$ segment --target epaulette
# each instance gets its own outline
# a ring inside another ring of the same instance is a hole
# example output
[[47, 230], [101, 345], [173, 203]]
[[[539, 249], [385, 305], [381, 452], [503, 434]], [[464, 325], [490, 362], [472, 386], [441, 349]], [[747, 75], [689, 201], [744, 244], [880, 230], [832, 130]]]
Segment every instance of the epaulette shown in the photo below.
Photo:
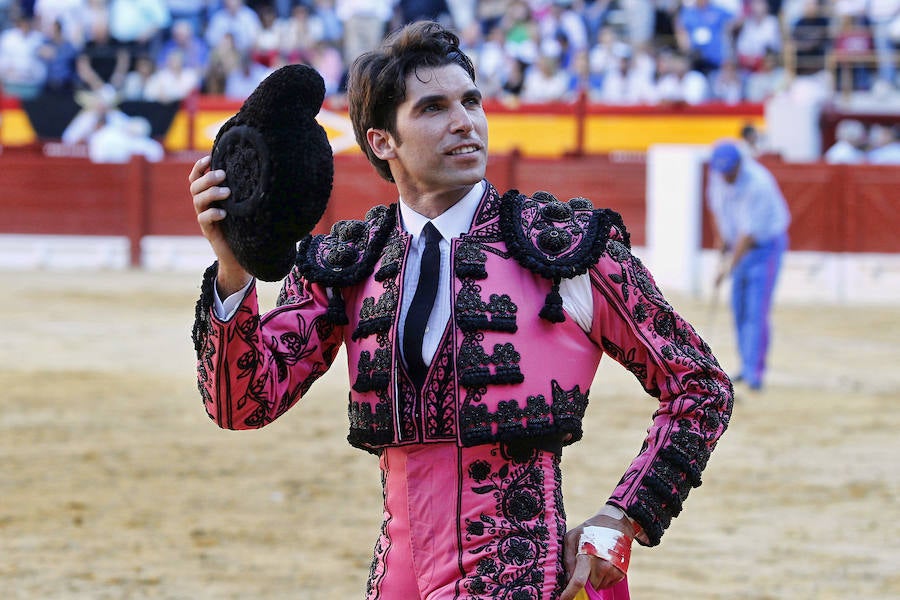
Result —
[[510, 190], [501, 198], [500, 213], [500, 227], [509, 252], [523, 267], [554, 282], [539, 316], [552, 322], [561, 322], [565, 320], [559, 288], [560, 281], [581, 275], [597, 262], [606, 249], [608, 240], [614, 235], [630, 249], [630, 237], [619, 214], [609, 209], [596, 209], [589, 199], [580, 197], [564, 202], [547, 192], [539, 191], [528, 197], [515, 190]]
[[307, 280], [333, 289], [330, 299], [328, 314], [333, 323], [340, 325], [348, 323], [340, 289], [360, 283], [371, 275], [388, 239], [396, 224], [396, 205], [387, 206], [379, 205], [370, 209], [363, 220], [344, 220], [334, 223], [329, 234], [324, 235], [308, 236], [301, 242], [298, 249], [297, 270]]

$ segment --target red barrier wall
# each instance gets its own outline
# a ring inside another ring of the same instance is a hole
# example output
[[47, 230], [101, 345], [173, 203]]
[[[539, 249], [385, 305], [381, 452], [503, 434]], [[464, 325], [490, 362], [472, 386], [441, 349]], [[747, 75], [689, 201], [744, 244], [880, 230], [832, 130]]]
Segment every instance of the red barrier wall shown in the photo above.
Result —
[[[130, 238], [133, 263], [139, 263], [141, 237], [148, 235], [199, 235], [199, 231], [190, 201], [187, 178], [191, 165], [199, 155], [186, 154], [150, 164], [139, 158], [126, 165], [97, 165], [84, 158], [49, 158], [34, 150], [6, 151], [0, 158], [0, 234], [122, 235]], [[900, 253], [900, 215], [895, 207], [896, 190], [900, 188], [900, 170], [889, 167], [783, 163], [779, 160], [765, 160], [782, 187], [792, 211], [791, 246], [793, 250]], [[514, 154], [491, 156], [488, 178], [502, 191], [515, 188], [527, 194], [546, 189], [562, 199], [585, 195], [597, 205], [611, 208], [622, 214], [635, 246], [645, 246], [645, 207], [646, 166], [640, 155], [595, 155], [548, 159], [526, 158]], [[361, 218], [371, 205], [396, 201], [395, 186], [379, 178], [363, 156], [336, 156], [335, 161], [335, 183], [328, 209], [316, 232], [325, 232], [336, 219]], [[711, 247], [712, 238], [708, 215], [704, 223], [704, 247]]]
[[[760, 161], [770, 169], [781, 188], [792, 214], [792, 222], [789, 230], [791, 250], [810, 251], [900, 253], [900, 237], [896, 233], [900, 224], [900, 214], [897, 210], [897, 192], [900, 188], [900, 171], [896, 167], [867, 165], [829, 165], [822, 163], [786, 163], [775, 157], [765, 157]], [[703, 244], [707, 248], [713, 247], [712, 218], [705, 210]]]

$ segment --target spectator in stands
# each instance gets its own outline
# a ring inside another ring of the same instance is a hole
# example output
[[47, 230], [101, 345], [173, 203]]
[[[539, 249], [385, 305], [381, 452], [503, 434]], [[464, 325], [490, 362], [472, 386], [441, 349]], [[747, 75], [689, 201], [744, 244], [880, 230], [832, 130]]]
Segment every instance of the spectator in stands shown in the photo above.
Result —
[[[649, 0], [619, 0], [618, 4], [624, 19], [627, 42], [634, 47], [644, 46], [653, 42], [656, 17], [656, 2]], [[594, 1], [593, 6], [604, 5], [608, 9], [610, 2], [600, 2]]]
[[729, 59], [724, 61], [718, 70], [711, 74], [709, 78], [710, 84], [710, 99], [732, 105], [740, 103], [744, 101], [744, 82], [742, 74], [738, 66], [734, 60]]
[[387, 27], [393, 15], [394, 0], [336, 0], [335, 7], [337, 16], [343, 24], [343, 52], [345, 64], [349, 64], [360, 55], [376, 48], [380, 45], [387, 31]]
[[166, 64], [160, 69], [153, 73], [147, 83], [145, 90], [146, 100], [163, 103], [168, 103], [181, 101], [200, 87], [200, 72], [195, 69], [184, 64], [183, 55], [176, 51], [168, 54]]
[[653, 0], [655, 9], [654, 14], [653, 41], [662, 48], [677, 48], [677, 43], [676, 24], [678, 17], [678, 13], [681, 7], [681, 0]]
[[745, 88], [746, 100], [750, 102], [759, 103], [763, 102], [779, 91], [787, 87], [787, 78], [781, 62], [781, 54], [770, 52], [765, 55], [761, 68], [748, 74], [746, 80]]
[[53, 25], [50, 35], [38, 49], [38, 56], [46, 67], [46, 77], [44, 87], [44, 92], [51, 93], [69, 93], [73, 90], [75, 79], [75, 62], [78, 52], [74, 45], [64, 36], [61, 21], [56, 21]]
[[836, 141], [825, 153], [823, 158], [827, 164], [860, 164], [866, 161], [865, 149], [867, 138], [865, 127], [860, 121], [853, 119], [844, 119], [838, 122], [835, 132]]
[[212, 95], [220, 95], [225, 93], [225, 85], [229, 74], [241, 67], [242, 55], [235, 46], [233, 37], [231, 33], [226, 33], [220, 39], [217, 45], [211, 49], [203, 78], [202, 89], [204, 93]]
[[170, 38], [162, 46], [156, 57], [157, 68], [163, 67], [168, 59], [168, 55], [174, 52], [181, 54], [184, 66], [195, 70], [201, 74], [206, 68], [209, 54], [209, 50], [202, 38], [189, 20], [179, 19], [173, 22], [170, 33]]
[[762, 135], [753, 123], [747, 123], [740, 128], [740, 136], [738, 141], [742, 154], [755, 158], [764, 153], [765, 145]]
[[450, 10], [446, 0], [396, 0], [396, 4], [400, 25], [422, 20], [437, 21], [447, 26], [452, 25], [450, 15]]
[[12, 12], [14, 4], [13, 0], [0, 0], [0, 33], [13, 25], [13, 16]]
[[763, 387], [770, 333], [769, 317], [773, 295], [783, 256], [788, 246], [787, 232], [791, 217], [781, 190], [771, 173], [753, 158], [742, 154], [738, 145], [729, 139], [716, 144], [711, 155], [707, 193], [707, 202], [714, 219], [721, 262], [714, 283], [717, 288], [726, 279], [731, 278], [731, 304], [741, 365], [741, 371], [731, 377], [734, 383], [743, 382], [752, 390], [759, 390]]
[[[506, 33], [501, 24], [494, 25], [483, 37], [480, 23], [473, 21], [464, 33], [464, 44], [463, 48], [478, 67], [479, 76], [479, 86], [486, 98], [502, 98], [512, 95], [510, 91], [503, 88], [513, 73], [520, 74], [516, 59], [506, 50]], [[519, 88], [524, 79], [518, 79]], [[514, 95], [519, 96], [517, 91]]]
[[523, 0], [515, 0], [510, 3], [507, 11], [498, 24], [499, 28], [504, 31], [504, 51], [511, 56], [529, 65], [537, 59], [540, 36], [537, 23], [534, 19], [529, 5]]
[[117, 91], [111, 86], [107, 85], [97, 90], [77, 90], [74, 95], [76, 103], [81, 107], [80, 111], [66, 127], [61, 135], [62, 143], [68, 145], [85, 144], [90, 136], [107, 122], [128, 119], [126, 115], [119, 110], [118, 104], [121, 99]]
[[101, 27], [109, 28], [110, 14], [108, 0], [82, 0], [86, 3], [77, 12], [78, 25], [80, 40], [77, 42], [73, 41], [78, 48], [83, 50], [83, 46], [92, 39], [96, 30]]
[[600, 28], [597, 34], [596, 42], [589, 50], [591, 72], [603, 75], [610, 70], [616, 70], [620, 68], [621, 58], [631, 54], [631, 46], [620, 38], [615, 28], [609, 24]]
[[866, 157], [868, 163], [876, 165], [900, 165], [900, 125], [895, 124], [892, 126], [877, 124], [872, 126], [869, 137], [869, 150]]
[[891, 29], [892, 23], [900, 22], [900, 0], [867, 0], [866, 7], [866, 16], [870, 25], [876, 54], [878, 81], [887, 89], [894, 89], [897, 83], [896, 78], [897, 65], [895, 63], [898, 53], [895, 42], [892, 38]]
[[85, 0], [37, 0], [34, 5], [35, 26], [48, 38], [53, 36], [53, 29], [58, 25], [62, 27], [63, 36], [77, 49], [83, 45], [85, 40], [84, 22]]
[[448, 8], [450, 12], [452, 22], [458, 30], [463, 31], [467, 29], [474, 24], [478, 23], [476, 18], [477, 4], [477, 0], [447, 0]]
[[511, 106], [515, 106], [519, 103], [524, 86], [526, 73], [530, 66], [528, 63], [516, 58], [510, 57], [509, 70], [502, 86], [502, 95], [501, 100], [505, 103]]
[[260, 22], [260, 28], [250, 49], [250, 59], [267, 67], [276, 63], [281, 53], [280, 45], [284, 21], [278, 17], [275, 7], [270, 4], [263, 4], [257, 10]]
[[570, 74], [570, 83], [568, 95], [573, 100], [579, 98], [583, 92], [589, 101], [595, 101], [599, 99], [603, 83], [604, 75], [599, 73], [593, 73], [590, 67], [590, 62], [587, 50], [583, 50], [576, 53], [573, 59], [572, 64], [569, 70]]
[[561, 37], [566, 40], [570, 49], [573, 53], [589, 48], [588, 32], [583, 18], [575, 9], [573, 0], [551, 0], [549, 9], [543, 17], [538, 20], [539, 35], [541, 42], [552, 40], [557, 40]]
[[696, 0], [692, 5], [684, 5], [678, 13], [676, 23], [676, 37], [679, 49], [691, 62], [691, 70], [700, 72], [705, 75], [717, 69], [728, 56], [735, 20], [734, 15], [709, 0]]
[[81, 88], [97, 91], [106, 86], [112, 86], [115, 90], [122, 86], [126, 75], [130, 69], [131, 63], [131, 54], [125, 46], [111, 38], [108, 23], [101, 18], [93, 23], [93, 28], [90, 33], [88, 41], [76, 59], [76, 70], [78, 77], [78, 84]]
[[873, 52], [873, 46], [872, 37], [864, 18], [860, 15], [847, 13], [838, 16], [839, 27], [833, 41], [834, 56], [837, 61], [835, 88], [846, 91], [853, 90], [864, 90], [871, 88], [871, 78], [872, 68], [867, 64]]
[[167, 6], [164, 0], [111, 0], [109, 5], [110, 21], [110, 35], [119, 42], [128, 45], [132, 56], [144, 53], [155, 54], [162, 42], [163, 32], [168, 30], [171, 24], [171, 17]]
[[321, 40], [325, 39], [323, 23], [317, 15], [312, 14], [309, 8], [301, 3], [293, 7], [290, 18], [281, 26], [280, 33], [279, 47], [282, 54], [290, 63], [304, 63], [308, 61], [317, 43]]
[[89, 159], [95, 163], [127, 163], [135, 156], [141, 156], [150, 162], [158, 162], [164, 157], [165, 151], [161, 143], [151, 138], [151, 126], [146, 118], [125, 116], [125, 118], [111, 118], [103, 122], [98, 129], [91, 134], [87, 140]]
[[738, 64], [740, 68], [751, 72], [760, 70], [767, 54], [780, 52], [782, 47], [781, 39], [782, 35], [781, 26], [777, 17], [769, 12], [769, 6], [766, 0], [751, 0], [748, 17], [740, 19], [740, 29], [735, 41], [735, 52]]
[[653, 72], [639, 66], [636, 55], [626, 54], [619, 58], [617, 67], [606, 72], [603, 78], [599, 101], [605, 104], [614, 105], [651, 105], [657, 102], [656, 90], [653, 78]]
[[147, 86], [149, 81], [156, 71], [156, 65], [153, 57], [147, 54], [140, 54], [133, 59], [134, 66], [126, 75], [120, 93], [122, 100], [135, 101], [148, 101], [147, 92]]
[[316, 43], [311, 50], [309, 55], [308, 64], [317, 70], [323, 78], [325, 84], [326, 96], [332, 96], [338, 93], [341, 82], [343, 80], [346, 69], [340, 51], [334, 43], [320, 38]]
[[567, 98], [570, 85], [570, 76], [560, 65], [560, 48], [551, 41], [544, 41], [541, 45], [540, 53], [535, 63], [529, 67], [525, 73], [520, 99], [524, 103], [542, 103], [562, 101]]
[[0, 33], [0, 83], [6, 95], [23, 99], [35, 98], [42, 90], [47, 76], [47, 66], [40, 58], [40, 49], [44, 42], [44, 36], [33, 27], [33, 17], [21, 15], [16, 19], [16, 25]]
[[801, 75], [810, 75], [818, 73], [825, 68], [825, 57], [830, 45], [830, 20], [825, 9], [818, 0], [806, 0], [802, 14], [789, 33], [796, 52], [796, 74]]
[[708, 100], [710, 94], [708, 81], [702, 72], [691, 68], [691, 61], [685, 56], [676, 52], [665, 52], [660, 55], [658, 62], [658, 77], [656, 82], [655, 97], [660, 104], [684, 104], [693, 105], [700, 104]]
[[294, 5], [304, 2], [308, 0], [251, 0], [249, 6], [261, 14], [262, 7], [271, 7], [274, 11], [275, 15], [277, 19], [287, 19]]
[[343, 48], [343, 25], [337, 15], [334, 0], [314, 0], [312, 16], [320, 23], [322, 29], [321, 38], [326, 41], [330, 42], [340, 48]]
[[499, 25], [505, 18], [515, 1], [513, 0], [479, 0], [476, 4], [476, 17], [482, 28], [483, 33], [487, 34], [492, 28]]
[[221, 42], [223, 37], [228, 34], [232, 35], [234, 47], [241, 53], [247, 53], [251, 51], [261, 27], [259, 16], [253, 9], [247, 6], [243, 0], [222, 0], [222, 6], [212, 13], [206, 28], [205, 39], [210, 48], [214, 48]]
[[270, 67], [265, 66], [252, 60], [248, 55], [242, 55], [239, 67], [231, 71], [226, 77], [224, 91], [225, 97], [232, 100], [241, 101], [245, 100], [263, 80], [273, 71], [285, 63], [277, 62]]
[[[186, 21], [190, 26], [194, 35], [201, 35], [205, 27], [208, 16], [209, 7], [211, 3], [210, 0], [165, 0], [168, 7], [173, 24], [179, 21]], [[189, 58], [186, 64], [190, 63]]]

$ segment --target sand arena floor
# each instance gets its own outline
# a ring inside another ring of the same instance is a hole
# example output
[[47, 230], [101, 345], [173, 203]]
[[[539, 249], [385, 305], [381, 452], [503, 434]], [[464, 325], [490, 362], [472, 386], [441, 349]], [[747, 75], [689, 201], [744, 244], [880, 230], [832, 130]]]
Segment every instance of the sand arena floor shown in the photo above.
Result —
[[[127, 273], [4, 272], [0, 314], [0, 596], [9, 599], [196, 599], [317, 600], [361, 598], [380, 521], [381, 494], [376, 458], [350, 448], [345, 441], [346, 368], [341, 362], [315, 386], [307, 399], [272, 426], [256, 432], [222, 432], [206, 418], [196, 391], [190, 330], [200, 274]], [[754, 397], [740, 389], [732, 423], [703, 478], [657, 549], [635, 548], [631, 569], [632, 596], [637, 600], [668, 598], [715, 599], [884, 599], [900, 597], [900, 309], [781, 305], [776, 308], [770, 386]], [[655, 405], [619, 365], [605, 360], [592, 391], [585, 440], [567, 451], [563, 460], [567, 512], [574, 525], [598, 509], [639, 445]], [[736, 363], [725, 307], [710, 318], [709, 303], [670, 296], [672, 303], [701, 330], [728, 369]], [[277, 286], [263, 285], [264, 304], [271, 307]]]

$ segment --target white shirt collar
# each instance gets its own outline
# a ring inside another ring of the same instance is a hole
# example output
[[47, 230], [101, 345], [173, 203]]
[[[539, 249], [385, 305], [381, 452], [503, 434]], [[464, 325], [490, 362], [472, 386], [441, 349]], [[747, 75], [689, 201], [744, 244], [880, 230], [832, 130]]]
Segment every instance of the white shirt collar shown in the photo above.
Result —
[[469, 231], [471, 224], [486, 188], [486, 182], [483, 180], [473, 186], [467, 194], [454, 205], [434, 219], [430, 219], [413, 210], [401, 200], [399, 204], [403, 227], [413, 238], [413, 243], [417, 241], [425, 225], [430, 221], [438, 230], [446, 241], [455, 238]]

